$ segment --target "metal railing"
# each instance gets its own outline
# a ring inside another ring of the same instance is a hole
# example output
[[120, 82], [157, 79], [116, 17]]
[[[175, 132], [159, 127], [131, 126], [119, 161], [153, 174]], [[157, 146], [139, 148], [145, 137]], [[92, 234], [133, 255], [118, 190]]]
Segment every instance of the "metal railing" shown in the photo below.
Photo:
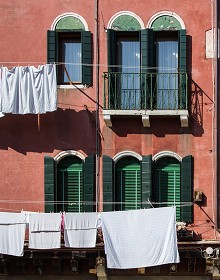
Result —
[[149, 110], [174, 110], [187, 109], [187, 72], [172, 73], [164, 72], [151, 73], [153, 72], [145, 73], [132, 73], [110, 72], [104, 72], [104, 109], [111, 110], [142, 110], [140, 109]]

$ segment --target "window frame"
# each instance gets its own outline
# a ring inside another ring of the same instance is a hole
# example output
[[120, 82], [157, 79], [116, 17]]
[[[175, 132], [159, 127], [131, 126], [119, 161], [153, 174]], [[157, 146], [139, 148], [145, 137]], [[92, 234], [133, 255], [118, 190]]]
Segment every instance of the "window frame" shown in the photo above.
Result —
[[[93, 80], [92, 73], [92, 34], [90, 31], [78, 30], [48, 30], [47, 33], [47, 59], [48, 63], [54, 63], [59, 64], [59, 38], [60, 34], [66, 34], [71, 37], [78, 36], [80, 37], [81, 43], [81, 52], [82, 74], [82, 80], [80, 83], [70, 82], [69, 85], [75, 84], [78, 85], [86, 85], [87, 87], [92, 86], [92, 78]], [[59, 73], [59, 66], [57, 66], [57, 71], [58, 85], [63, 86], [65, 86], [69, 83], [60, 83], [59, 78], [60, 80]]]

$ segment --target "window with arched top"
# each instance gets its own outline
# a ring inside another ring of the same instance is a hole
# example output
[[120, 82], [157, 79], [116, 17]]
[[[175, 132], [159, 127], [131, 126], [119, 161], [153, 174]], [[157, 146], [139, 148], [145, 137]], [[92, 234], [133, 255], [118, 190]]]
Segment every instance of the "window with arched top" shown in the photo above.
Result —
[[58, 84], [62, 85], [75, 84], [85, 84], [90, 85], [92, 82], [92, 44], [91, 33], [88, 29], [87, 25], [84, 19], [78, 15], [74, 14], [64, 14], [66, 15], [59, 16], [54, 22], [52, 26], [52, 30], [48, 30], [47, 36], [48, 50], [48, 62], [53, 63], [57, 63], [57, 72]]
[[56, 196], [56, 200], [60, 202], [57, 205], [57, 211], [76, 212], [82, 212], [84, 208], [83, 201], [83, 180], [82, 182], [83, 174], [83, 163], [81, 159], [75, 156], [67, 156], [60, 160], [57, 165], [57, 179]]
[[77, 153], [65, 153], [65, 156], [62, 151], [57, 157], [53, 158], [49, 156], [44, 156], [44, 173], [45, 195], [45, 212], [57, 212], [61, 211], [72, 212], [93, 212], [95, 208], [95, 158], [93, 154], [84, 158], [76, 156]]
[[115, 165], [115, 203], [116, 201], [115, 210], [123, 210], [138, 209], [142, 208], [141, 201], [141, 180], [140, 161], [134, 157], [128, 156], [120, 159]]
[[176, 206], [176, 218], [179, 222], [181, 219], [181, 209], [180, 205], [181, 201], [181, 188], [180, 167], [180, 163], [177, 159], [170, 157], [163, 157], [154, 163], [153, 174], [153, 196], [152, 200], [156, 202], [155, 206], [157, 207]]
[[107, 35], [108, 47], [108, 72], [104, 74], [106, 88], [104, 109], [125, 110], [138, 110], [142, 109], [153, 110], [187, 110], [187, 75], [186, 71], [187, 67], [186, 46], [187, 46], [185, 26], [178, 16], [174, 16], [173, 13], [167, 12], [161, 15], [161, 13], [153, 18], [145, 30], [137, 19], [132, 19], [137, 23], [133, 29], [128, 25], [132, 20], [121, 15], [111, 20], [111, 24], [108, 25]]
[[193, 221], [193, 163], [193, 159], [191, 155], [188, 155], [182, 158], [173, 152], [165, 151], [155, 155], [153, 158], [151, 155], [135, 157], [127, 153], [127, 155], [123, 157], [117, 156], [117, 161], [106, 155], [103, 156], [103, 164], [102, 168], [103, 172], [103, 205], [104, 211], [122, 210], [157, 207], [176, 206], [176, 217], [178, 221], [191, 222]]

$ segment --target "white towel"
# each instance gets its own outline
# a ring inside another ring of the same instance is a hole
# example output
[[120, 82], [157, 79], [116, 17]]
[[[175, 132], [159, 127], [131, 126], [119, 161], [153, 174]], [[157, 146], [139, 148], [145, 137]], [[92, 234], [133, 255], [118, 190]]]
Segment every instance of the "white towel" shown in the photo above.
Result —
[[159, 208], [126, 211], [108, 212], [101, 213], [103, 234], [105, 247], [105, 252], [107, 256], [107, 267], [112, 268], [125, 269], [154, 266], [170, 263], [179, 263], [179, 255], [177, 247], [177, 242], [175, 222], [175, 207], [165, 207]]
[[29, 217], [29, 248], [38, 249], [45, 249], [60, 248], [61, 244], [61, 213], [38, 213], [36, 214], [30, 214]]
[[33, 66], [19, 67], [15, 67], [10, 70], [6, 67], [2, 67], [1, 71], [0, 96], [0, 112], [4, 113], [23, 114], [33, 113], [34, 114], [42, 114], [48, 112], [55, 111], [57, 108], [57, 93], [56, 70], [55, 65], [48, 64], [46, 65], [42, 65], [37, 68]]
[[0, 253], [5, 254], [16, 256], [23, 256], [24, 248], [25, 232], [26, 224], [26, 215], [23, 213], [10, 213], [0, 212]]
[[97, 227], [97, 220], [98, 214], [96, 213], [64, 213], [64, 235], [65, 247], [80, 248], [88, 248], [95, 247], [96, 243]]

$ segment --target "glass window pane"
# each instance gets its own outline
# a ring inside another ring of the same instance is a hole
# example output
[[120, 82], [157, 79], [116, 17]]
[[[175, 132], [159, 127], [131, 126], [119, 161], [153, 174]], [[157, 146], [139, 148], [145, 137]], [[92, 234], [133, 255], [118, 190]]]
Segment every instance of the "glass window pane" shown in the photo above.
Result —
[[[63, 62], [65, 62], [66, 68], [72, 82], [78, 83], [77, 82], [82, 82], [82, 74], [81, 55], [81, 42], [78, 40], [65, 40], [64, 42], [63, 40], [62, 48]], [[64, 83], [69, 83], [69, 82], [68, 78], [64, 70], [63, 77], [63, 79], [62, 79]]]
[[140, 74], [139, 76], [140, 70], [140, 42], [136, 38], [130, 39], [122, 39], [118, 41], [118, 72], [121, 72], [121, 77], [119, 78], [118, 87], [120, 91], [121, 100], [120, 101], [121, 109], [140, 109]]
[[158, 77], [157, 86], [158, 84], [157, 99], [157, 109], [178, 109], [178, 41], [170, 39], [157, 39], [157, 57]]

